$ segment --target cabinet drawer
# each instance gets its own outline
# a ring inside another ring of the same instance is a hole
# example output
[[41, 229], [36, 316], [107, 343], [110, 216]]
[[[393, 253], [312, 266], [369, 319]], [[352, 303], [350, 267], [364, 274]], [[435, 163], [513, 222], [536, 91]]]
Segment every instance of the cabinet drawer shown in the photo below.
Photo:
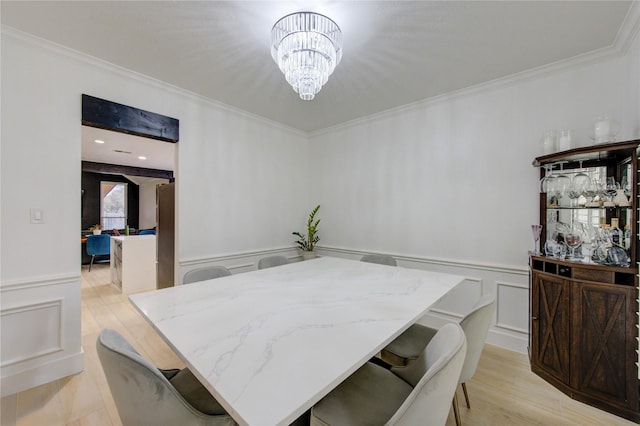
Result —
[[593, 281], [607, 283], [614, 283], [614, 272], [610, 271], [591, 269], [582, 268], [578, 268], [574, 267], [572, 277], [573, 279], [589, 281]]

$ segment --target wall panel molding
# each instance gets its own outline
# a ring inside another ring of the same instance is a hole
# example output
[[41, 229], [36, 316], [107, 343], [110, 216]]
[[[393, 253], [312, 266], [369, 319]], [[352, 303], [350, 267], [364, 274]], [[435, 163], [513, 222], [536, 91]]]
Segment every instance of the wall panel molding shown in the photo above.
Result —
[[252, 257], [259, 256], [282, 255], [286, 255], [290, 260], [302, 257], [298, 254], [296, 255], [292, 254], [298, 251], [293, 247], [280, 247], [278, 248], [268, 249], [246, 252], [233, 253], [220, 255], [216, 255], [204, 257], [181, 259], [179, 263], [181, 267], [186, 267], [206, 264], [214, 262], [223, 262], [232, 260], [245, 259]]
[[263, 257], [275, 255], [281, 255], [286, 257], [291, 262], [296, 262], [301, 260], [301, 256], [298, 250], [293, 247], [277, 247], [279, 248], [268, 249], [246, 252], [187, 259], [179, 260], [179, 267], [180, 269], [178, 283], [181, 283], [185, 273], [191, 270], [206, 266], [214, 266], [218, 265], [227, 267], [233, 274], [247, 272], [257, 269], [258, 261]]
[[40, 287], [45, 286], [53, 286], [76, 281], [79, 282], [81, 277], [79, 273], [73, 274], [56, 275], [44, 277], [28, 277], [12, 280], [5, 280], [0, 285], [0, 293], [1, 293]]
[[80, 274], [70, 274], [34, 277], [2, 282], [0, 289], [0, 375], [2, 383], [0, 390], [2, 397], [16, 393], [82, 371], [84, 364], [81, 335], [81, 311]]
[[[434, 258], [410, 255], [398, 254], [384, 252], [375, 252], [378, 253], [392, 256], [399, 261], [403, 261], [427, 264], [461, 268], [477, 270], [482, 270], [519, 275], [524, 275], [528, 276], [528, 269], [519, 267], [489, 264], [484, 264], [469, 262], [462, 260], [446, 259]], [[360, 256], [374, 252], [370, 251], [364, 251], [355, 249], [326, 246], [317, 246], [319, 253], [334, 253], [337, 255], [345, 255]]]
[[[505, 289], [514, 289], [518, 292], [521, 291], [522, 293], [521, 297], [528, 297], [528, 286], [524, 286], [516, 283], [496, 282], [497, 291], [496, 294], [496, 322], [495, 327], [510, 331], [526, 334], [528, 335], [529, 332], [528, 328], [523, 328], [513, 324], [515, 318], [508, 318], [509, 312], [513, 317], [513, 313], [509, 311], [508, 307], [503, 305], [511, 303], [512, 299], [506, 294]], [[512, 322], [508, 323], [510, 319]]]
[[[55, 299], [45, 302], [31, 303], [9, 308], [1, 308], [0, 313], [0, 323], [2, 327], [2, 335], [9, 333], [14, 329], [20, 328], [21, 332], [20, 339], [9, 345], [2, 345], [0, 361], [0, 367], [4, 367], [46, 356], [63, 350], [61, 321], [62, 313], [62, 299]], [[45, 324], [46, 330], [40, 328], [18, 327], [19, 324]], [[36, 335], [29, 335], [29, 333], [36, 333]]]

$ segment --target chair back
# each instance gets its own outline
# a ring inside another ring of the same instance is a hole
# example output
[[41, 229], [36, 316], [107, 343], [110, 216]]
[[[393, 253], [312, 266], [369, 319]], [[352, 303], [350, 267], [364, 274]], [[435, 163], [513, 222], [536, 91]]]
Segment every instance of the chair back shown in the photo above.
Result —
[[390, 370], [409, 383], [414, 388], [405, 401], [387, 423], [389, 425], [415, 425], [419, 424], [438, 425], [445, 425], [463, 364], [466, 353], [466, 339], [463, 331], [459, 325], [451, 323], [441, 327], [415, 362], [405, 367], [395, 367]]
[[373, 254], [363, 255], [360, 260], [364, 262], [380, 264], [391, 266], [397, 266], [397, 260], [391, 256], [385, 255]]
[[179, 425], [234, 424], [229, 416], [211, 416], [200, 412], [191, 406], [178, 392], [164, 375], [148, 361], [139, 354], [117, 331], [106, 329], [100, 333], [96, 343], [97, 352], [101, 363], [122, 424], [127, 425]]
[[91, 256], [106, 255], [110, 255], [110, 235], [106, 234], [102, 234], [98, 235], [87, 235], [86, 250], [87, 254]]
[[187, 272], [184, 276], [183, 280], [183, 284], [187, 284], [195, 282], [213, 279], [231, 275], [231, 273], [226, 267], [222, 266], [210, 266], [192, 270]]
[[147, 230], [143, 230], [139, 231], [138, 235], [156, 235], [156, 231], [152, 229], [145, 229]]
[[467, 339], [467, 353], [460, 378], [460, 383], [465, 383], [475, 374], [492, 320], [495, 310], [496, 300], [494, 295], [485, 295], [480, 298], [473, 308], [471, 312], [466, 315], [460, 323]]
[[258, 263], [258, 269], [262, 269], [279, 266], [288, 264], [289, 262], [285, 256], [281, 256], [271, 256], [260, 259]]

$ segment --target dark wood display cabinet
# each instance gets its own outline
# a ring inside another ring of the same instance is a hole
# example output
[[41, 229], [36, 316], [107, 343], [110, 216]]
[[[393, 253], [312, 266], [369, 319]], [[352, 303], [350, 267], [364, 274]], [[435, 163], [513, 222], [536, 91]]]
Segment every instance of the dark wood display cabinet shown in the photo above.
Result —
[[640, 140], [634, 140], [575, 149], [535, 158], [533, 165], [541, 168], [541, 179], [547, 174], [551, 165], [556, 165], [551, 174], [564, 174], [570, 178], [580, 172], [588, 174], [591, 180], [603, 181], [610, 177], [627, 187], [629, 203], [612, 204], [612, 194], [607, 205], [601, 205], [599, 198], [604, 196], [603, 192], [587, 201], [583, 194], [570, 200], [561, 200], [556, 189], [540, 195], [541, 248], [543, 254], [547, 239], [563, 242], [563, 234], [557, 229], [571, 229], [576, 225], [596, 232], [611, 223], [619, 223], [618, 228], [626, 230], [626, 240], [616, 240], [628, 255], [628, 264], [623, 259], [597, 256], [602, 251], [592, 250], [596, 245], [586, 238], [573, 258], [532, 253], [529, 260], [530, 274], [530, 333], [529, 352], [532, 371], [574, 399], [578, 400], [636, 422], [640, 422], [640, 386], [638, 362], [638, 223], [638, 187], [639, 179], [638, 159]]

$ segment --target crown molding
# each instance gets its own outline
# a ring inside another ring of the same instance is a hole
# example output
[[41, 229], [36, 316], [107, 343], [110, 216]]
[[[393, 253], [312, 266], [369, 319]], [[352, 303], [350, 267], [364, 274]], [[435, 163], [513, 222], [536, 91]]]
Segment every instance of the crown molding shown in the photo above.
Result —
[[[114, 64], [99, 58], [78, 51], [43, 38], [27, 33], [6, 25], [1, 25], [1, 38], [9, 37], [57, 54], [76, 61], [85, 65], [89, 65], [136, 81], [156, 89], [164, 90], [192, 101], [204, 103], [214, 108], [223, 110], [237, 115], [299, 136], [307, 138], [309, 133], [249, 112], [201, 95], [152, 77]], [[171, 116], [170, 112], [163, 112]]]
[[564, 59], [548, 64], [457, 90], [438, 95], [345, 122], [340, 124], [308, 133], [309, 137], [321, 136], [327, 134], [387, 118], [391, 118], [442, 103], [483, 93], [489, 91], [503, 88], [544, 77], [565, 72], [606, 61], [614, 58], [623, 56], [628, 53], [640, 30], [640, 1], [634, 0], [631, 5], [613, 43], [609, 46]]
[[626, 54], [629, 50], [635, 39], [640, 31], [640, 1], [634, 0], [632, 2], [628, 12], [620, 28], [613, 45], [617, 49], [619, 49], [621, 53]]
[[385, 118], [389, 118], [442, 103], [496, 89], [506, 87], [545, 76], [557, 74], [625, 55], [631, 47], [640, 30], [640, 1], [632, 1], [629, 9], [612, 45], [576, 56], [496, 79], [393, 108], [315, 131], [306, 132], [263, 117], [181, 88], [151, 77], [116, 65], [101, 59], [80, 52], [42, 38], [29, 34], [2, 24], [2, 36], [10, 36], [73, 59], [82, 63], [91, 65], [175, 94], [196, 101], [205, 103], [215, 108], [221, 109], [252, 120], [307, 138], [323, 135]]

